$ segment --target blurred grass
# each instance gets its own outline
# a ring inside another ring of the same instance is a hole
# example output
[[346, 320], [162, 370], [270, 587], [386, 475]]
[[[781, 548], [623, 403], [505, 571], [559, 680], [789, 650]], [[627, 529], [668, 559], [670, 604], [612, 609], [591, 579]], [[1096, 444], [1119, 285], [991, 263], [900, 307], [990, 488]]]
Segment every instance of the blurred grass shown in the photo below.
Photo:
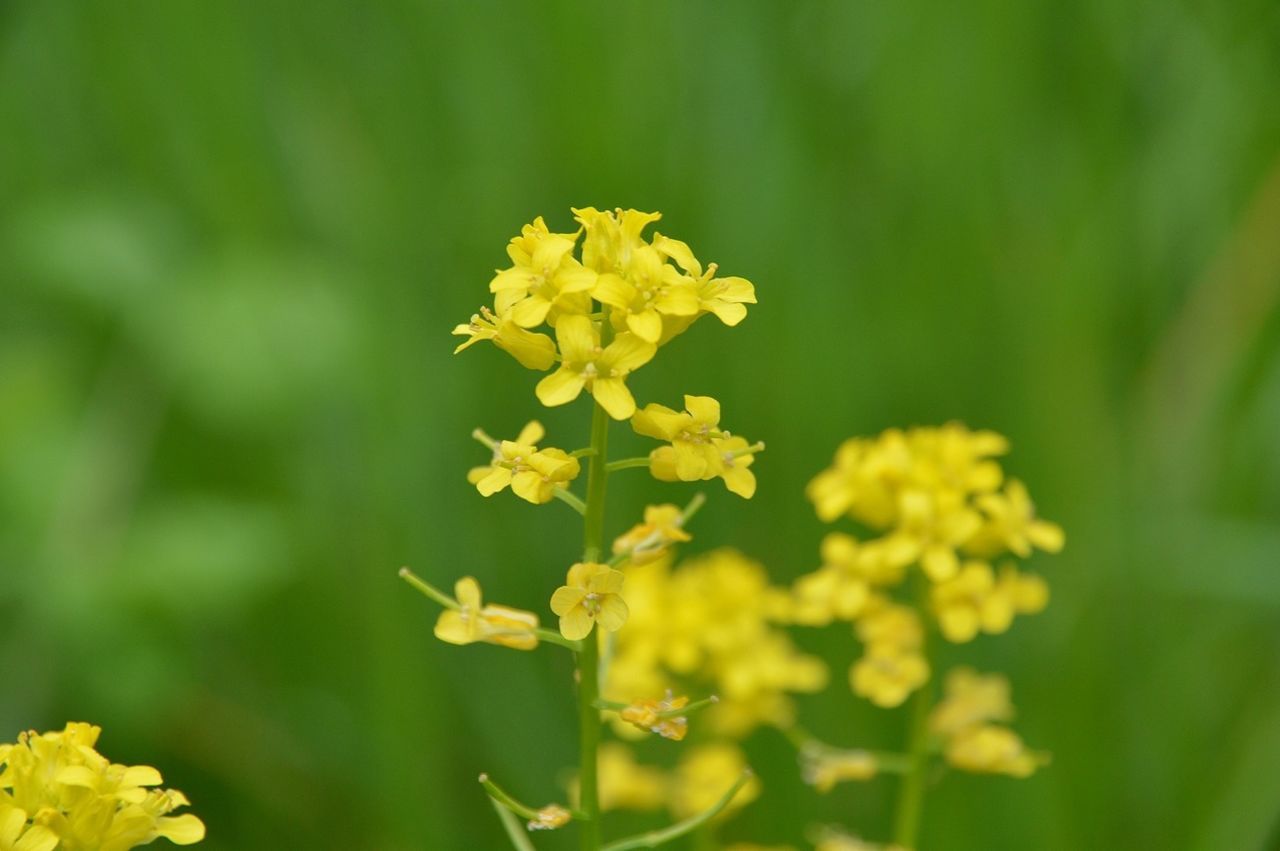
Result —
[[[1055, 752], [1054, 766], [1028, 782], [950, 777], [930, 799], [925, 848], [1265, 848], [1279, 843], [1280, 455], [1280, 238], [1280, 9], [1272, 2], [869, 4], [847, 2], [546, 4], [38, 2], [14, 0], [0, 7], [0, 663], [6, 681], [0, 732], [94, 719], [113, 758], [156, 764], [196, 801], [214, 848], [499, 848], [501, 831], [473, 781], [484, 768], [530, 799], [551, 799], [574, 744], [566, 659], [434, 644], [431, 610], [394, 580], [405, 561], [439, 583], [470, 571], [505, 601], [538, 610], [577, 538], [572, 515], [470, 493], [463, 479], [475, 424], [506, 434], [536, 414], [569, 445], [586, 439], [583, 409], [539, 411], [529, 374], [493, 351], [451, 359], [448, 329], [474, 311], [506, 239], [536, 213], [565, 227], [570, 204], [662, 209], [666, 231], [757, 284], [761, 303], [737, 330], [702, 323], [634, 381], [643, 401], [710, 391], [746, 433], [769, 442], [752, 503], [717, 497], [698, 519], [696, 548], [731, 543], [766, 563], [780, 582], [812, 567], [821, 530], [801, 491], [845, 435], [958, 418], [1011, 436], [1010, 466], [1070, 533], [1067, 553], [1043, 563], [1056, 592], [1047, 614], [956, 656], [1011, 673], [1026, 739]], [[884, 829], [892, 786], [874, 782], [817, 799], [799, 786], [791, 753], [763, 733], [750, 745], [766, 794], [725, 833], [798, 842], [803, 819]], [[893, 745], [901, 723], [837, 689], [802, 703], [804, 720], [822, 733]], [[658, 490], [638, 477], [612, 489], [615, 527]], [[854, 652], [841, 636], [799, 635], [842, 673]]]

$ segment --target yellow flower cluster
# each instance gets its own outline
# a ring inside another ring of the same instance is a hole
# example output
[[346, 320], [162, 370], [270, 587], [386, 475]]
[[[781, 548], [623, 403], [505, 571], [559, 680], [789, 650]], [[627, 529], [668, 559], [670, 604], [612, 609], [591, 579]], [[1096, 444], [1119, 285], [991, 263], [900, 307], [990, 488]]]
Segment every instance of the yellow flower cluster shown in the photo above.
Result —
[[0, 744], [0, 846], [17, 851], [123, 851], [164, 838], [178, 845], [196, 844], [205, 837], [205, 827], [198, 817], [188, 814], [173, 816], [169, 813], [189, 803], [181, 791], [156, 789], [164, 781], [155, 767], [112, 764], [95, 750], [101, 728], [85, 723], [70, 723], [60, 732], [20, 734], [16, 744]]
[[[651, 811], [666, 808], [681, 819], [706, 811], [747, 769], [745, 754], [733, 743], [720, 741], [697, 745], [683, 752], [673, 771], [638, 763], [627, 745], [617, 742], [606, 743], [599, 751], [600, 802], [603, 810], [620, 810]], [[719, 815], [721, 819], [745, 806], [760, 795], [759, 779], [752, 777]]]
[[827, 671], [821, 660], [799, 653], [777, 624], [785, 620], [789, 604], [787, 592], [770, 586], [763, 567], [733, 550], [723, 549], [685, 561], [673, 570], [669, 558], [627, 568], [627, 594], [633, 616], [617, 634], [604, 688], [604, 696], [623, 702], [663, 692], [675, 677], [717, 694], [720, 701], [706, 710], [707, 726], [718, 734], [737, 738], [761, 724], [790, 725], [795, 715], [789, 692], [814, 692], [826, 685]]
[[954, 767], [968, 772], [1005, 774], [1016, 777], [1027, 777], [1049, 760], [1045, 753], [1029, 751], [1016, 733], [996, 722], [1008, 722], [1014, 715], [1007, 678], [997, 674], [984, 675], [964, 666], [949, 672], [945, 682], [945, 697], [933, 710], [929, 719], [930, 733], [944, 741], [944, 758]]
[[897, 706], [929, 679], [928, 664], [921, 651], [926, 627], [913, 609], [891, 602], [891, 591], [903, 583], [914, 564], [929, 581], [928, 608], [944, 638], [966, 643], [980, 633], [997, 634], [1008, 630], [1016, 614], [1038, 613], [1048, 602], [1048, 587], [1040, 577], [1021, 573], [1012, 563], [1004, 564], [997, 575], [989, 560], [1003, 555], [1026, 557], [1036, 548], [1056, 553], [1065, 543], [1061, 527], [1038, 518], [1024, 485], [1006, 478], [996, 457], [1008, 451], [1007, 439], [991, 431], [973, 431], [954, 423], [935, 428], [891, 429], [874, 438], [853, 438], [840, 445], [832, 466], [814, 478], [806, 490], [820, 517], [828, 522], [847, 515], [877, 535], [862, 541], [840, 531], [829, 534], [821, 544], [822, 567], [798, 579], [793, 588], [795, 623], [818, 626], [841, 620], [854, 622], [867, 651], [850, 672], [854, 691], [883, 707]]
[[[454, 334], [467, 337], [456, 352], [480, 341], [490, 341], [529, 368], [545, 372], [558, 362], [558, 368], [537, 384], [536, 395], [547, 406], [566, 404], [586, 390], [616, 419], [627, 419], [637, 410], [626, 377], [652, 359], [657, 348], [688, 328], [698, 317], [712, 313], [729, 326], [745, 318], [747, 304], [756, 303], [753, 285], [739, 277], [717, 278], [715, 263], [704, 268], [685, 243], [655, 233], [650, 241], [641, 234], [660, 214], [631, 210], [610, 212], [587, 208], [573, 210], [579, 227], [574, 233], [552, 233], [540, 216], [507, 245], [511, 267], [498, 271], [488, 286], [495, 299], [493, 309], [485, 307], [467, 323], [455, 327]], [[534, 330], [544, 324], [554, 331], [554, 337]], [[602, 305], [600, 324], [593, 313], [595, 303]]]

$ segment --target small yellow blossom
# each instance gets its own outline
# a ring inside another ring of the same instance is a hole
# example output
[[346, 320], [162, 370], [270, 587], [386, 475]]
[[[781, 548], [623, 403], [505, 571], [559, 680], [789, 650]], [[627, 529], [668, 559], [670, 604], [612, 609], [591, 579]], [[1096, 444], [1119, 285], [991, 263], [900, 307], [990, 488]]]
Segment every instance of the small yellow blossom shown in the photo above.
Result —
[[541, 371], [547, 370], [554, 364], [556, 357], [556, 346], [550, 337], [545, 334], [528, 331], [514, 322], [509, 315], [494, 312], [482, 306], [479, 313], [473, 315], [469, 323], [457, 325], [451, 333], [469, 338], [455, 348], [454, 353], [459, 353], [479, 341], [491, 341], [499, 348], [509, 353], [525, 368]]
[[621, 594], [624, 576], [620, 571], [599, 563], [577, 563], [570, 568], [567, 575], [567, 584], [557, 589], [551, 599], [550, 607], [560, 618], [560, 631], [564, 637], [573, 640], [585, 638], [597, 623], [606, 631], [613, 632], [621, 628], [628, 618], [628, 606]]
[[655, 733], [664, 738], [675, 741], [684, 740], [688, 729], [688, 718], [683, 716], [670, 717], [669, 713], [678, 711], [686, 706], [689, 701], [687, 696], [674, 697], [669, 689], [665, 698], [661, 700], [642, 700], [634, 702], [619, 712], [621, 719], [644, 731]]
[[872, 610], [857, 622], [856, 631], [865, 645], [864, 655], [850, 669], [850, 681], [853, 691], [877, 705], [886, 708], [898, 706], [913, 692], [928, 680], [930, 668], [921, 651], [923, 640], [923, 626], [915, 610], [905, 606], [879, 601]]
[[537, 616], [533, 613], [499, 605], [483, 605], [480, 586], [473, 577], [464, 577], [455, 583], [455, 593], [459, 606], [457, 610], [447, 609], [439, 616], [434, 633], [440, 640], [457, 645], [484, 642], [521, 650], [532, 650], [539, 644], [535, 632], [539, 624]]
[[472, 468], [468, 473], [468, 479], [484, 497], [488, 497], [510, 486], [516, 495], [534, 504], [543, 504], [553, 500], [556, 487], [564, 487], [580, 474], [580, 462], [562, 450], [553, 448], [539, 450], [536, 445], [544, 435], [543, 427], [536, 421], [530, 421], [514, 441], [493, 442], [493, 459], [489, 465]]
[[985, 494], [977, 500], [978, 506], [986, 516], [985, 524], [976, 538], [968, 543], [967, 548], [976, 554], [993, 555], [1005, 549], [1023, 558], [1031, 555], [1033, 547], [1052, 553], [1061, 551], [1065, 542], [1064, 532], [1059, 525], [1037, 518], [1034, 506], [1025, 486], [1019, 480], [1010, 480], [1002, 493]]
[[983, 675], [969, 667], [958, 667], [949, 672], [945, 681], [945, 697], [932, 710], [929, 721], [929, 729], [934, 735], [948, 737], [970, 727], [993, 721], [1007, 722], [1013, 717], [1013, 708], [1010, 698], [1010, 690], [1007, 678], [998, 674]]
[[562, 359], [560, 367], [537, 384], [536, 393], [542, 403], [550, 407], [566, 404], [575, 400], [585, 387], [615, 420], [628, 419], [635, 411], [635, 400], [624, 381], [628, 374], [648, 362], [656, 352], [656, 347], [629, 332], [618, 335], [606, 348], [601, 346], [600, 332], [588, 317], [577, 315], [561, 316], [555, 326]]
[[849, 781], [864, 781], [875, 777], [879, 768], [878, 762], [871, 752], [864, 750], [834, 750], [824, 749], [807, 749], [802, 752], [803, 766], [803, 777], [806, 783], [814, 786], [816, 791], [824, 794], [830, 791], [839, 783]]
[[[600, 746], [598, 775], [599, 783], [599, 800], [602, 811], [620, 810], [650, 811], [660, 809], [664, 806], [668, 797], [668, 778], [661, 769], [636, 763], [629, 747], [619, 742], [606, 742]], [[577, 801], [577, 791], [575, 787], [573, 799]]]
[[645, 244], [641, 235], [646, 226], [662, 218], [660, 213], [649, 213], [633, 210], [600, 211], [592, 207], [571, 209], [585, 233], [582, 252], [584, 265], [600, 273], [623, 273], [628, 265], [634, 252]]
[[646, 564], [662, 556], [673, 543], [690, 541], [693, 537], [683, 529], [683, 517], [680, 507], [669, 504], [646, 506], [643, 522], [633, 527], [614, 541], [612, 549], [615, 555], [626, 555], [631, 565]]
[[982, 525], [980, 515], [966, 504], [961, 493], [949, 490], [931, 491], [912, 489], [900, 493], [900, 511], [898, 527], [893, 536], [903, 547], [907, 548], [913, 561], [918, 557], [924, 571], [934, 582], [952, 578], [960, 568], [956, 549], [972, 538]]
[[[194, 844], [204, 839], [205, 827], [195, 815], [170, 816], [171, 812], [189, 803], [180, 791], [153, 789], [163, 781], [155, 767], [114, 765], [94, 749], [101, 729], [85, 723], [70, 723], [61, 731], [40, 734], [33, 732], [20, 734], [17, 743], [0, 746], [0, 839], [23, 851], [49, 851], [49, 833], [56, 837], [56, 846], [63, 851], [123, 851], [164, 838], [178, 845]], [[34, 825], [27, 826], [28, 814], [34, 814]]]
[[[689, 277], [696, 295], [699, 313], [714, 313], [726, 326], [736, 326], [745, 318], [747, 311], [745, 304], [757, 304], [753, 285], [746, 279], [739, 277], [715, 278], [718, 268], [715, 263], [710, 264], [705, 271], [686, 243], [660, 235], [655, 233], [654, 247], [677, 264]], [[684, 319], [675, 321], [673, 330], [677, 334], [693, 320]]]
[[664, 337], [664, 317], [695, 317], [699, 311], [699, 298], [693, 283], [665, 264], [663, 256], [651, 246], [641, 245], [633, 250], [622, 274], [608, 273], [600, 275], [592, 291], [593, 297], [611, 309], [611, 322], [617, 330], [628, 330], [647, 342], [657, 344]]
[[712, 440], [730, 436], [719, 428], [721, 412], [719, 401], [707, 396], [686, 395], [684, 399], [686, 411], [679, 412], [658, 404], [650, 404], [635, 413], [631, 419], [632, 427], [638, 434], [669, 442], [673, 457], [674, 479], [682, 481], [699, 481], [719, 475], [722, 462], [721, 455]]
[[963, 729], [949, 739], [945, 748], [944, 755], [948, 763], [958, 769], [975, 773], [1004, 774], [1020, 778], [1028, 777], [1040, 766], [1048, 763], [1048, 756], [1040, 752], [1029, 751], [1019, 736], [1010, 729], [995, 725], [978, 725]]
[[936, 584], [931, 590], [931, 604], [941, 632], [948, 640], [959, 643], [969, 642], [979, 633], [1000, 634], [1008, 630], [1016, 614], [1030, 614], [1042, 610], [1047, 602], [1048, 588], [1040, 577], [1020, 573], [1011, 565], [1005, 566], [998, 581], [991, 565], [980, 561], [967, 561], [954, 578]]
[[549, 232], [542, 218], [538, 217], [533, 223], [524, 227], [521, 235], [512, 239], [507, 251], [514, 265], [508, 269], [499, 271], [489, 285], [490, 291], [496, 295], [499, 312], [509, 310], [510, 319], [520, 327], [531, 328], [546, 321], [553, 325], [560, 315], [566, 313], [590, 313], [590, 297], [588, 293], [596, 283], [596, 273], [584, 267], [572, 255], [577, 235], [555, 234]]
[[[683, 753], [673, 778], [669, 807], [678, 818], [691, 817], [710, 809], [747, 770], [745, 755], [736, 745], [728, 742], [715, 742], [697, 746]], [[753, 776], [715, 818], [721, 820], [757, 798], [761, 789], [759, 779]]]
[[536, 811], [536, 817], [528, 822], [527, 826], [529, 830], [554, 830], [568, 824], [572, 816], [568, 809], [556, 804], [549, 804]]

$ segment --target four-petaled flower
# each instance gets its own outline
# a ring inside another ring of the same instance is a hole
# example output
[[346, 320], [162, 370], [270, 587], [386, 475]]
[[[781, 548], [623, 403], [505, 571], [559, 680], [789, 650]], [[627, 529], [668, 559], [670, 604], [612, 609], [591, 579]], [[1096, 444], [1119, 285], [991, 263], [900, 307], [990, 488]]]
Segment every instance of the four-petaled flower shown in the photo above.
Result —
[[621, 594], [624, 574], [603, 564], [586, 562], [574, 564], [568, 571], [566, 585], [559, 587], [553, 594], [550, 604], [552, 611], [560, 617], [560, 631], [565, 638], [572, 640], [582, 639], [589, 635], [597, 622], [606, 631], [618, 631], [626, 621], [629, 613], [627, 605]]
[[656, 353], [656, 346], [629, 332], [622, 333], [606, 346], [601, 345], [600, 331], [587, 316], [565, 315], [556, 322], [556, 335], [562, 358], [559, 369], [542, 379], [536, 387], [536, 395], [543, 404], [551, 407], [565, 404], [576, 399], [585, 387], [613, 419], [626, 419], [635, 412], [635, 400], [624, 382], [627, 374], [648, 362]]
[[[535, 444], [544, 436], [543, 426], [536, 421], [531, 421], [521, 431], [516, 440], [493, 443], [493, 459], [490, 465], [472, 468], [468, 473], [468, 479], [484, 497], [488, 497], [510, 485], [516, 495], [534, 504], [542, 504], [554, 499], [555, 488], [564, 487], [580, 474], [580, 462], [562, 450], [554, 448], [539, 450]], [[489, 439], [481, 432], [476, 433], [485, 440]]]
[[439, 640], [458, 645], [484, 642], [521, 650], [533, 650], [539, 642], [535, 632], [540, 623], [534, 613], [499, 605], [483, 605], [480, 586], [474, 578], [468, 576], [458, 580], [454, 586], [458, 609], [447, 609], [439, 616], [434, 633]]
[[588, 293], [596, 283], [596, 272], [586, 268], [572, 256], [577, 234], [551, 234], [541, 216], [524, 227], [521, 235], [512, 239], [507, 249], [514, 266], [498, 271], [488, 287], [496, 297], [496, 305], [501, 313], [509, 308], [511, 321], [524, 328], [530, 328], [549, 320], [553, 324], [561, 313], [590, 313], [590, 297]]

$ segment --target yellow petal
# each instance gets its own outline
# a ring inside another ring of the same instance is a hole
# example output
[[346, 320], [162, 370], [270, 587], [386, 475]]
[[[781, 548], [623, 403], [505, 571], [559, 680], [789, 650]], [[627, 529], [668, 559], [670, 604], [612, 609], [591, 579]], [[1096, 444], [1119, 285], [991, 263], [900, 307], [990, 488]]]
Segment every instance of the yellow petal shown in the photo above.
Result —
[[594, 621], [582, 606], [575, 606], [560, 616], [560, 632], [566, 638], [572, 640], [582, 639], [589, 635], [593, 627]]
[[753, 497], [757, 486], [756, 477], [749, 469], [739, 466], [725, 468], [722, 477], [728, 490], [743, 498], [749, 499]]
[[676, 471], [676, 459], [674, 447], [664, 446], [650, 452], [650, 472], [657, 480], [670, 482], [679, 481]]
[[687, 243], [655, 233], [653, 243], [654, 248], [662, 254], [673, 261], [685, 271], [697, 277], [702, 276], [702, 267], [693, 254]]
[[747, 309], [741, 304], [733, 303], [715, 302], [710, 307], [711, 311], [725, 325], [731, 327], [735, 326], [741, 322], [747, 315]]
[[583, 588], [571, 586], [561, 586], [554, 592], [550, 602], [550, 608], [555, 614], [563, 616], [579, 605], [587, 593]]
[[580, 315], [567, 315], [559, 318], [556, 324], [556, 335], [562, 357], [565, 363], [582, 363], [594, 360], [595, 356], [594, 348], [599, 344], [598, 334], [592, 322], [588, 317]]
[[622, 378], [598, 378], [593, 381], [591, 391], [595, 399], [608, 413], [614, 420], [623, 420], [632, 416], [636, 409], [634, 398], [626, 386]]
[[684, 395], [685, 408], [697, 424], [718, 425], [721, 415], [720, 403], [712, 397], [708, 396]]
[[512, 490], [518, 496], [533, 504], [543, 504], [553, 499], [551, 486], [537, 471], [527, 470], [515, 474], [512, 481]]
[[631, 420], [632, 427], [635, 432], [642, 435], [665, 441], [672, 440], [687, 420], [687, 415], [675, 411], [659, 404], [651, 403], [635, 413]]
[[[57, 834], [43, 825], [34, 825], [28, 829], [19, 841], [12, 846], [13, 851], [52, 851], [58, 844], [60, 840]], [[21, 813], [21, 810], [11, 810], [10, 813]]]
[[488, 469], [487, 474], [475, 482], [477, 489], [481, 495], [487, 497], [504, 489], [511, 482], [511, 469], [504, 467], [493, 467]]
[[642, 340], [651, 343], [656, 343], [661, 337], [663, 327], [661, 317], [657, 310], [651, 308], [637, 313], [630, 313], [626, 319], [626, 324], [629, 330]]
[[536, 420], [532, 420], [523, 427], [515, 441], [518, 444], [530, 446], [534, 446], [540, 442], [545, 435], [545, 430], [541, 423]]
[[459, 645], [470, 644], [476, 640], [476, 635], [471, 620], [462, 616], [458, 611], [446, 610], [439, 616], [433, 632], [437, 638], [448, 643]]
[[652, 359], [657, 349], [653, 343], [646, 341], [631, 333], [622, 333], [604, 351], [599, 360], [602, 370], [625, 373], [637, 369]]
[[636, 290], [634, 286], [616, 274], [603, 274], [598, 276], [595, 285], [592, 290], [592, 296], [597, 300], [605, 304], [621, 309], [627, 309], [636, 295]]
[[698, 481], [702, 479], [707, 470], [707, 460], [704, 454], [696, 446], [684, 441], [674, 444], [676, 471], [676, 475], [682, 482]]
[[481, 590], [478, 581], [472, 577], [466, 575], [455, 582], [455, 597], [460, 606], [473, 610], [478, 609], [482, 604]]
[[1033, 521], [1026, 529], [1027, 536], [1034, 545], [1040, 549], [1050, 553], [1056, 553], [1062, 550], [1065, 543], [1065, 535], [1061, 527], [1056, 524], [1045, 521]]
[[510, 310], [509, 316], [511, 321], [523, 328], [531, 328], [540, 324], [544, 321], [551, 306], [551, 302], [544, 297], [535, 294], [514, 304]]
[[596, 617], [597, 621], [604, 630], [612, 632], [621, 628], [625, 623], [629, 615], [629, 610], [625, 601], [620, 595], [611, 594], [602, 598], [600, 610]]
[[584, 385], [583, 376], [566, 365], [561, 367], [541, 380], [536, 387], [535, 391], [538, 398], [544, 405], [551, 407], [566, 404], [576, 399], [581, 392]]
[[548, 369], [555, 361], [556, 350], [555, 343], [545, 334], [531, 332], [517, 326], [513, 323], [508, 322], [503, 325], [501, 333], [493, 338], [495, 345], [512, 355], [524, 367], [540, 371]]
[[205, 826], [199, 818], [189, 813], [174, 817], [163, 817], [157, 820], [157, 833], [177, 845], [190, 845], [201, 841], [205, 838], [206, 832]]
[[673, 317], [692, 317], [698, 314], [700, 305], [696, 290], [693, 286], [688, 284], [679, 283], [669, 285], [663, 288], [653, 303], [653, 307], [661, 313]]

